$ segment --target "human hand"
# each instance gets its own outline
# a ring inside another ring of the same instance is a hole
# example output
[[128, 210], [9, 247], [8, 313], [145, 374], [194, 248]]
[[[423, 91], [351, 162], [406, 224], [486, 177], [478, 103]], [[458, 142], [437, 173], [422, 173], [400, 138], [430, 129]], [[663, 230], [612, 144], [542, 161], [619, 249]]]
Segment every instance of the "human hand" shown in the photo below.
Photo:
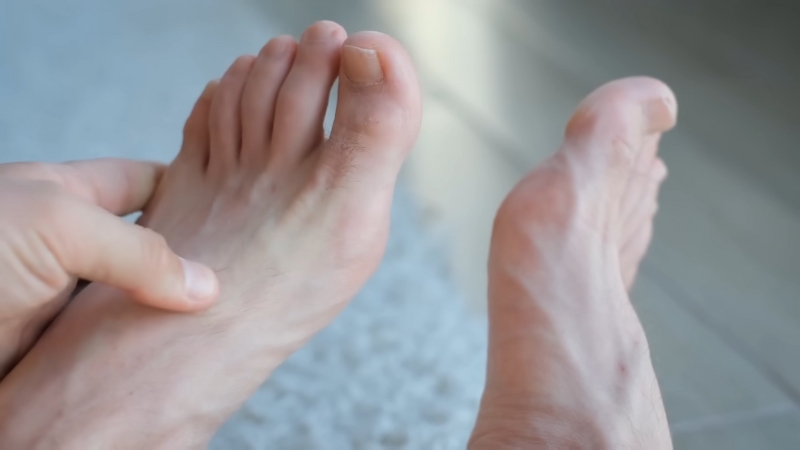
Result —
[[219, 288], [215, 273], [206, 266], [184, 260], [173, 253], [159, 234], [117, 217], [141, 210], [153, 193], [163, 170], [160, 164], [113, 159], [102, 159], [61, 164], [22, 163], [0, 164], [0, 377], [7, 373], [13, 363], [22, 356], [38, 337], [43, 329], [64, 306], [79, 279], [105, 283], [125, 291], [142, 304], [179, 312], [197, 311], [209, 307], [217, 297]]

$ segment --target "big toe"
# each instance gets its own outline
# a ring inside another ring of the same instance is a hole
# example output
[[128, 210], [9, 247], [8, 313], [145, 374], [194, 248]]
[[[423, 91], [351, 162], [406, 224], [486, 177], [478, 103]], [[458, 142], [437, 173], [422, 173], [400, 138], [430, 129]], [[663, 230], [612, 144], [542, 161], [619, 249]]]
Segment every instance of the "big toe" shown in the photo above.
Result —
[[645, 141], [647, 137], [665, 132], [675, 126], [677, 118], [677, 102], [674, 94], [668, 86], [659, 80], [647, 77], [632, 77], [612, 81], [600, 87], [583, 100], [571, 118], [565, 130], [565, 148], [581, 153], [584, 158], [611, 169], [631, 170], [640, 157], [655, 158], [655, 153], [648, 155], [643, 154], [646, 150]]
[[416, 139], [419, 131], [421, 118], [421, 97], [417, 77], [410, 57], [401, 45], [389, 36], [375, 32], [362, 32], [349, 37], [344, 43], [341, 54], [340, 77], [337, 110], [330, 138], [326, 144], [320, 163], [323, 171], [336, 180], [337, 185], [348, 186], [348, 191], [372, 192], [379, 190], [391, 190], [403, 161]]

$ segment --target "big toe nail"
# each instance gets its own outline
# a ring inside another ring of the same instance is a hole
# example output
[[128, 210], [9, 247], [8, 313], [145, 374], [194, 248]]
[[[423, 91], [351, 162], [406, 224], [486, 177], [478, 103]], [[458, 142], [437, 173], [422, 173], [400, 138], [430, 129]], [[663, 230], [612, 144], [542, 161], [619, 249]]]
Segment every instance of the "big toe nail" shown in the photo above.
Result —
[[362, 181], [369, 179], [380, 185], [392, 184], [403, 160], [416, 139], [421, 119], [421, 103], [419, 86], [410, 57], [398, 42], [386, 35], [374, 32], [362, 32], [352, 36], [342, 45], [340, 83], [336, 116], [324, 157], [324, 167], [333, 169], [337, 176], [358, 178], [362, 186], [370, 185]]
[[342, 62], [345, 74], [350, 81], [357, 85], [368, 85], [380, 83], [383, 79], [383, 71], [378, 56], [377, 51], [373, 49], [357, 47], [352, 45], [344, 45], [342, 51]]
[[644, 107], [645, 118], [648, 125], [648, 132], [655, 133], [667, 131], [675, 125], [677, 116], [677, 104], [674, 96], [670, 94], [666, 95], [648, 101]]

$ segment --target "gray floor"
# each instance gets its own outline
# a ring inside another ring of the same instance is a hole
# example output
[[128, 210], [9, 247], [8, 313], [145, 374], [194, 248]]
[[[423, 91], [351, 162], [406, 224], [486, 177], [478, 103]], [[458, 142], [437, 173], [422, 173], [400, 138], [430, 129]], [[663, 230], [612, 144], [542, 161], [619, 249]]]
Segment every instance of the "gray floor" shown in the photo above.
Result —
[[430, 232], [449, 248], [452, 275], [476, 311], [484, 310], [485, 262], [493, 212], [517, 179], [555, 148], [571, 110], [592, 88], [615, 77], [636, 74], [656, 75], [674, 86], [681, 106], [679, 128], [664, 139], [662, 154], [672, 172], [663, 192], [654, 245], [633, 296], [652, 345], [677, 448], [720, 449], [800, 448], [800, 134], [800, 65], [797, 8], [786, 2], [672, 0], [668, 2], [521, 0], [305, 0], [170, 1], [111, 2], [71, 1], [0, 2], [0, 160], [56, 159], [113, 155], [169, 159], [178, 145], [182, 117], [206, 80], [218, 76], [237, 53], [256, 52], [260, 43], [281, 32], [297, 35], [314, 19], [330, 18], [352, 30], [375, 29], [393, 33], [407, 45], [419, 66], [427, 98], [422, 137], [403, 175], [424, 203]]
[[476, 306], [482, 305], [485, 286], [484, 265], [492, 214], [504, 194], [524, 172], [556, 147], [564, 122], [579, 99], [597, 85], [616, 77], [637, 74], [658, 76], [674, 86], [681, 108], [679, 128], [664, 139], [662, 153], [672, 173], [663, 191], [654, 243], [633, 296], [650, 339], [677, 448], [800, 448], [800, 440], [800, 222], [800, 130], [797, 34], [788, 18], [792, 12], [751, 2], [726, 2], [724, 11], [687, 2], [603, 2], [603, 6], [586, 2], [483, 0], [426, 2], [421, 0], [399, 2], [382, 10], [412, 49], [424, 73], [429, 94], [423, 137], [407, 171], [419, 194], [429, 202], [432, 221], [451, 244], [455, 277]]

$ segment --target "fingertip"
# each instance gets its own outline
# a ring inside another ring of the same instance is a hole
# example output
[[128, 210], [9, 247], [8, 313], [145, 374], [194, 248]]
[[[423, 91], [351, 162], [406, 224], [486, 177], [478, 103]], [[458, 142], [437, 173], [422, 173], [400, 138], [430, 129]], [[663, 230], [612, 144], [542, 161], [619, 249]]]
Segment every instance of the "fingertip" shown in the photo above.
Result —
[[219, 283], [214, 271], [206, 266], [195, 262], [180, 258], [184, 274], [184, 284], [186, 303], [187, 309], [192, 311], [205, 309], [211, 306], [215, 301], [219, 294]]

